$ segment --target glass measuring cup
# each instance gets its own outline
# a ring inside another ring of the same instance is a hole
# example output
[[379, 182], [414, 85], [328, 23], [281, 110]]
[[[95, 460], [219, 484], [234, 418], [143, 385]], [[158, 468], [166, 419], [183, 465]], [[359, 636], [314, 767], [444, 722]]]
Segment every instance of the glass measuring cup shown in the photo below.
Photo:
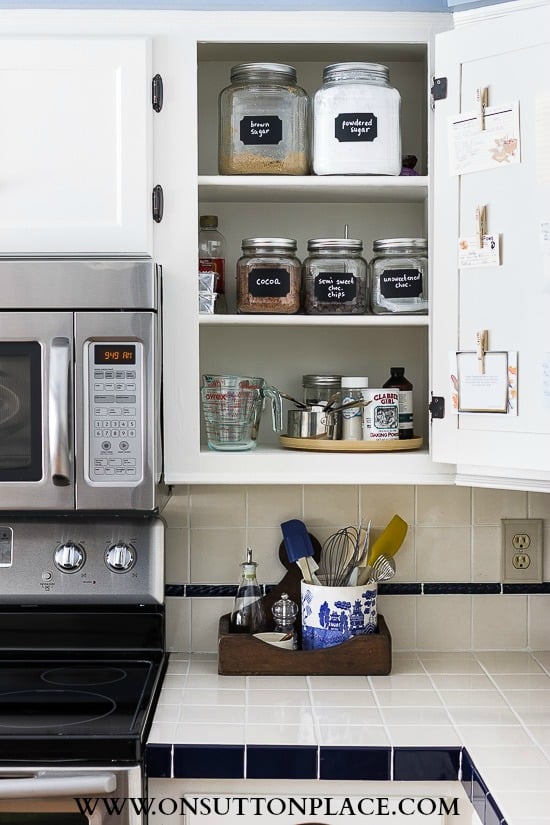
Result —
[[[262, 411], [267, 397], [271, 399], [272, 407], [272, 424], [275, 432], [280, 432], [282, 428], [282, 403], [278, 390], [267, 385], [263, 379], [251, 379], [260, 386], [235, 386], [235, 376], [227, 377], [229, 386], [223, 386], [223, 376], [216, 376], [214, 380], [201, 388], [201, 399], [206, 430], [208, 447], [214, 450], [247, 450], [255, 448]], [[203, 375], [203, 379], [212, 377]]]

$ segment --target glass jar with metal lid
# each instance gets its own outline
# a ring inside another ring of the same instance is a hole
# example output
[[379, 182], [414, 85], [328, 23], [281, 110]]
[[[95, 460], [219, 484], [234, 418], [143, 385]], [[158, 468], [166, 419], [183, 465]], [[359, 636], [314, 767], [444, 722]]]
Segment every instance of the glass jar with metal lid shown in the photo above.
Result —
[[323, 69], [323, 85], [314, 93], [312, 106], [313, 136], [313, 172], [318, 175], [342, 174], [383, 175], [399, 175], [401, 168], [400, 93], [389, 84], [389, 67], [374, 63], [351, 62], [332, 64]]
[[319, 406], [325, 407], [329, 401], [333, 401], [332, 406], [337, 406], [338, 395], [341, 389], [341, 376], [329, 374], [306, 374], [302, 376], [303, 396], [303, 400], [306, 405], [314, 407]]
[[376, 239], [373, 243], [374, 258], [370, 261], [371, 309], [374, 314], [428, 314], [428, 251], [427, 240], [423, 238]]
[[237, 262], [237, 313], [248, 313], [296, 314], [300, 309], [301, 291], [301, 262], [296, 256], [297, 240], [282, 238], [260, 238], [247, 238], [242, 240], [242, 255]]
[[285, 64], [269, 63], [242, 63], [231, 68], [231, 84], [219, 94], [219, 136], [218, 159], [219, 173], [225, 175], [303, 175], [309, 172], [308, 124], [309, 98], [305, 91], [297, 85], [296, 69]]
[[308, 241], [308, 255], [303, 264], [303, 287], [304, 293], [303, 306], [306, 314], [361, 314], [366, 312], [368, 303], [367, 263], [361, 255], [363, 245], [361, 240], [346, 238], [338, 239], [312, 239]]

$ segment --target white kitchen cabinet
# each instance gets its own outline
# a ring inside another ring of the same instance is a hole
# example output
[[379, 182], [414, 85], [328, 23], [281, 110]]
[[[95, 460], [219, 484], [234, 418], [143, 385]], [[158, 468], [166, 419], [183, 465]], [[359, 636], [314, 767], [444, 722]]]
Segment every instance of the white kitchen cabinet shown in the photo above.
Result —
[[0, 41], [0, 90], [3, 102], [3, 125], [0, 131], [0, 254], [26, 255], [51, 254], [137, 254], [152, 253], [152, 233], [151, 46], [148, 37], [82, 37], [57, 37], [51, 32], [46, 36], [4, 36]]
[[[347, 223], [351, 237], [362, 238], [365, 258], [372, 257], [372, 241], [377, 238], [428, 236], [431, 210], [429, 160], [431, 136], [429, 94], [434, 34], [450, 25], [447, 15], [345, 13], [337, 15], [318, 12], [311, 14], [236, 13], [221, 20], [216, 16], [201, 13], [181, 37], [181, 53], [191, 55], [179, 98], [189, 111], [196, 105], [196, 127], [188, 120], [184, 154], [198, 151], [198, 158], [181, 157], [190, 174], [185, 191], [188, 202], [185, 226], [180, 227], [186, 242], [178, 293], [166, 305], [165, 391], [166, 395], [166, 479], [172, 483], [448, 483], [453, 479], [453, 466], [434, 463], [430, 456], [429, 387], [430, 316], [291, 316], [235, 314], [235, 263], [241, 253], [241, 238], [259, 236], [292, 237], [298, 241], [298, 257], [306, 258], [308, 238], [342, 236]], [[401, 91], [403, 153], [417, 155], [419, 177], [335, 177], [219, 176], [217, 172], [217, 95], [228, 84], [231, 66], [239, 62], [258, 61], [289, 63], [297, 68], [298, 81], [311, 95], [321, 83], [323, 67], [329, 63], [355, 60], [380, 62], [390, 67], [390, 82]], [[268, 410], [263, 417], [256, 449], [248, 452], [220, 453], [208, 450], [202, 430], [198, 388], [202, 372], [262, 375], [269, 383], [298, 398], [302, 395], [301, 379], [304, 373], [332, 373], [369, 376], [370, 386], [381, 386], [393, 365], [402, 365], [414, 385], [415, 431], [425, 439], [422, 450], [399, 453], [354, 454], [318, 453], [282, 449], [271, 428]], [[230, 315], [197, 315], [196, 230], [199, 214], [216, 214], [228, 243], [226, 278]]]
[[[457, 482], [479, 486], [549, 490], [550, 478], [550, 250], [542, 244], [541, 225], [550, 223], [550, 85], [548, 71], [550, 60], [550, 4], [545, 4], [504, 14], [501, 6], [488, 14], [468, 16], [468, 23], [436, 38], [436, 77], [447, 77], [447, 98], [434, 104], [436, 120], [434, 182], [435, 220], [434, 232], [433, 375], [434, 394], [446, 396], [446, 415], [432, 425], [432, 453], [435, 460], [457, 464]], [[519, 103], [521, 162], [456, 176], [449, 173], [448, 119], [475, 110], [476, 88], [488, 87], [489, 107]], [[490, 350], [518, 352], [517, 415], [496, 413], [454, 414], [451, 401], [449, 353], [458, 350], [475, 350], [476, 331], [488, 329]], [[476, 205], [487, 205], [488, 232], [501, 235], [501, 266], [457, 270], [457, 237], [474, 234]]]

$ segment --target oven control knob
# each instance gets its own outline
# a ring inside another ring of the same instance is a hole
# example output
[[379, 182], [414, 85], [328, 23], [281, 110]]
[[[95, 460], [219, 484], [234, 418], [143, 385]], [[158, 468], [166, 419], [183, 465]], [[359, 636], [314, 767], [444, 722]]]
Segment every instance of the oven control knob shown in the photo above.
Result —
[[66, 573], [74, 573], [81, 569], [86, 559], [85, 551], [80, 545], [69, 541], [58, 546], [54, 554], [54, 563], [59, 570]]
[[105, 554], [105, 562], [107, 566], [112, 572], [121, 573], [127, 572], [133, 568], [136, 562], [136, 552], [132, 544], [118, 543], [109, 547]]

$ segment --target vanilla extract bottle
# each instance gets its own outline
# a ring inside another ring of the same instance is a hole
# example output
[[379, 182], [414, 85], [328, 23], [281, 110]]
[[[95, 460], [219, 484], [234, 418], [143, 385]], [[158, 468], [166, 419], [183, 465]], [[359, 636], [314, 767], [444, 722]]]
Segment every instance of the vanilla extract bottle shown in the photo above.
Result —
[[383, 385], [384, 388], [394, 388], [398, 390], [399, 394], [399, 440], [414, 438], [413, 399], [413, 384], [405, 377], [405, 369], [402, 367], [390, 367], [390, 378]]

